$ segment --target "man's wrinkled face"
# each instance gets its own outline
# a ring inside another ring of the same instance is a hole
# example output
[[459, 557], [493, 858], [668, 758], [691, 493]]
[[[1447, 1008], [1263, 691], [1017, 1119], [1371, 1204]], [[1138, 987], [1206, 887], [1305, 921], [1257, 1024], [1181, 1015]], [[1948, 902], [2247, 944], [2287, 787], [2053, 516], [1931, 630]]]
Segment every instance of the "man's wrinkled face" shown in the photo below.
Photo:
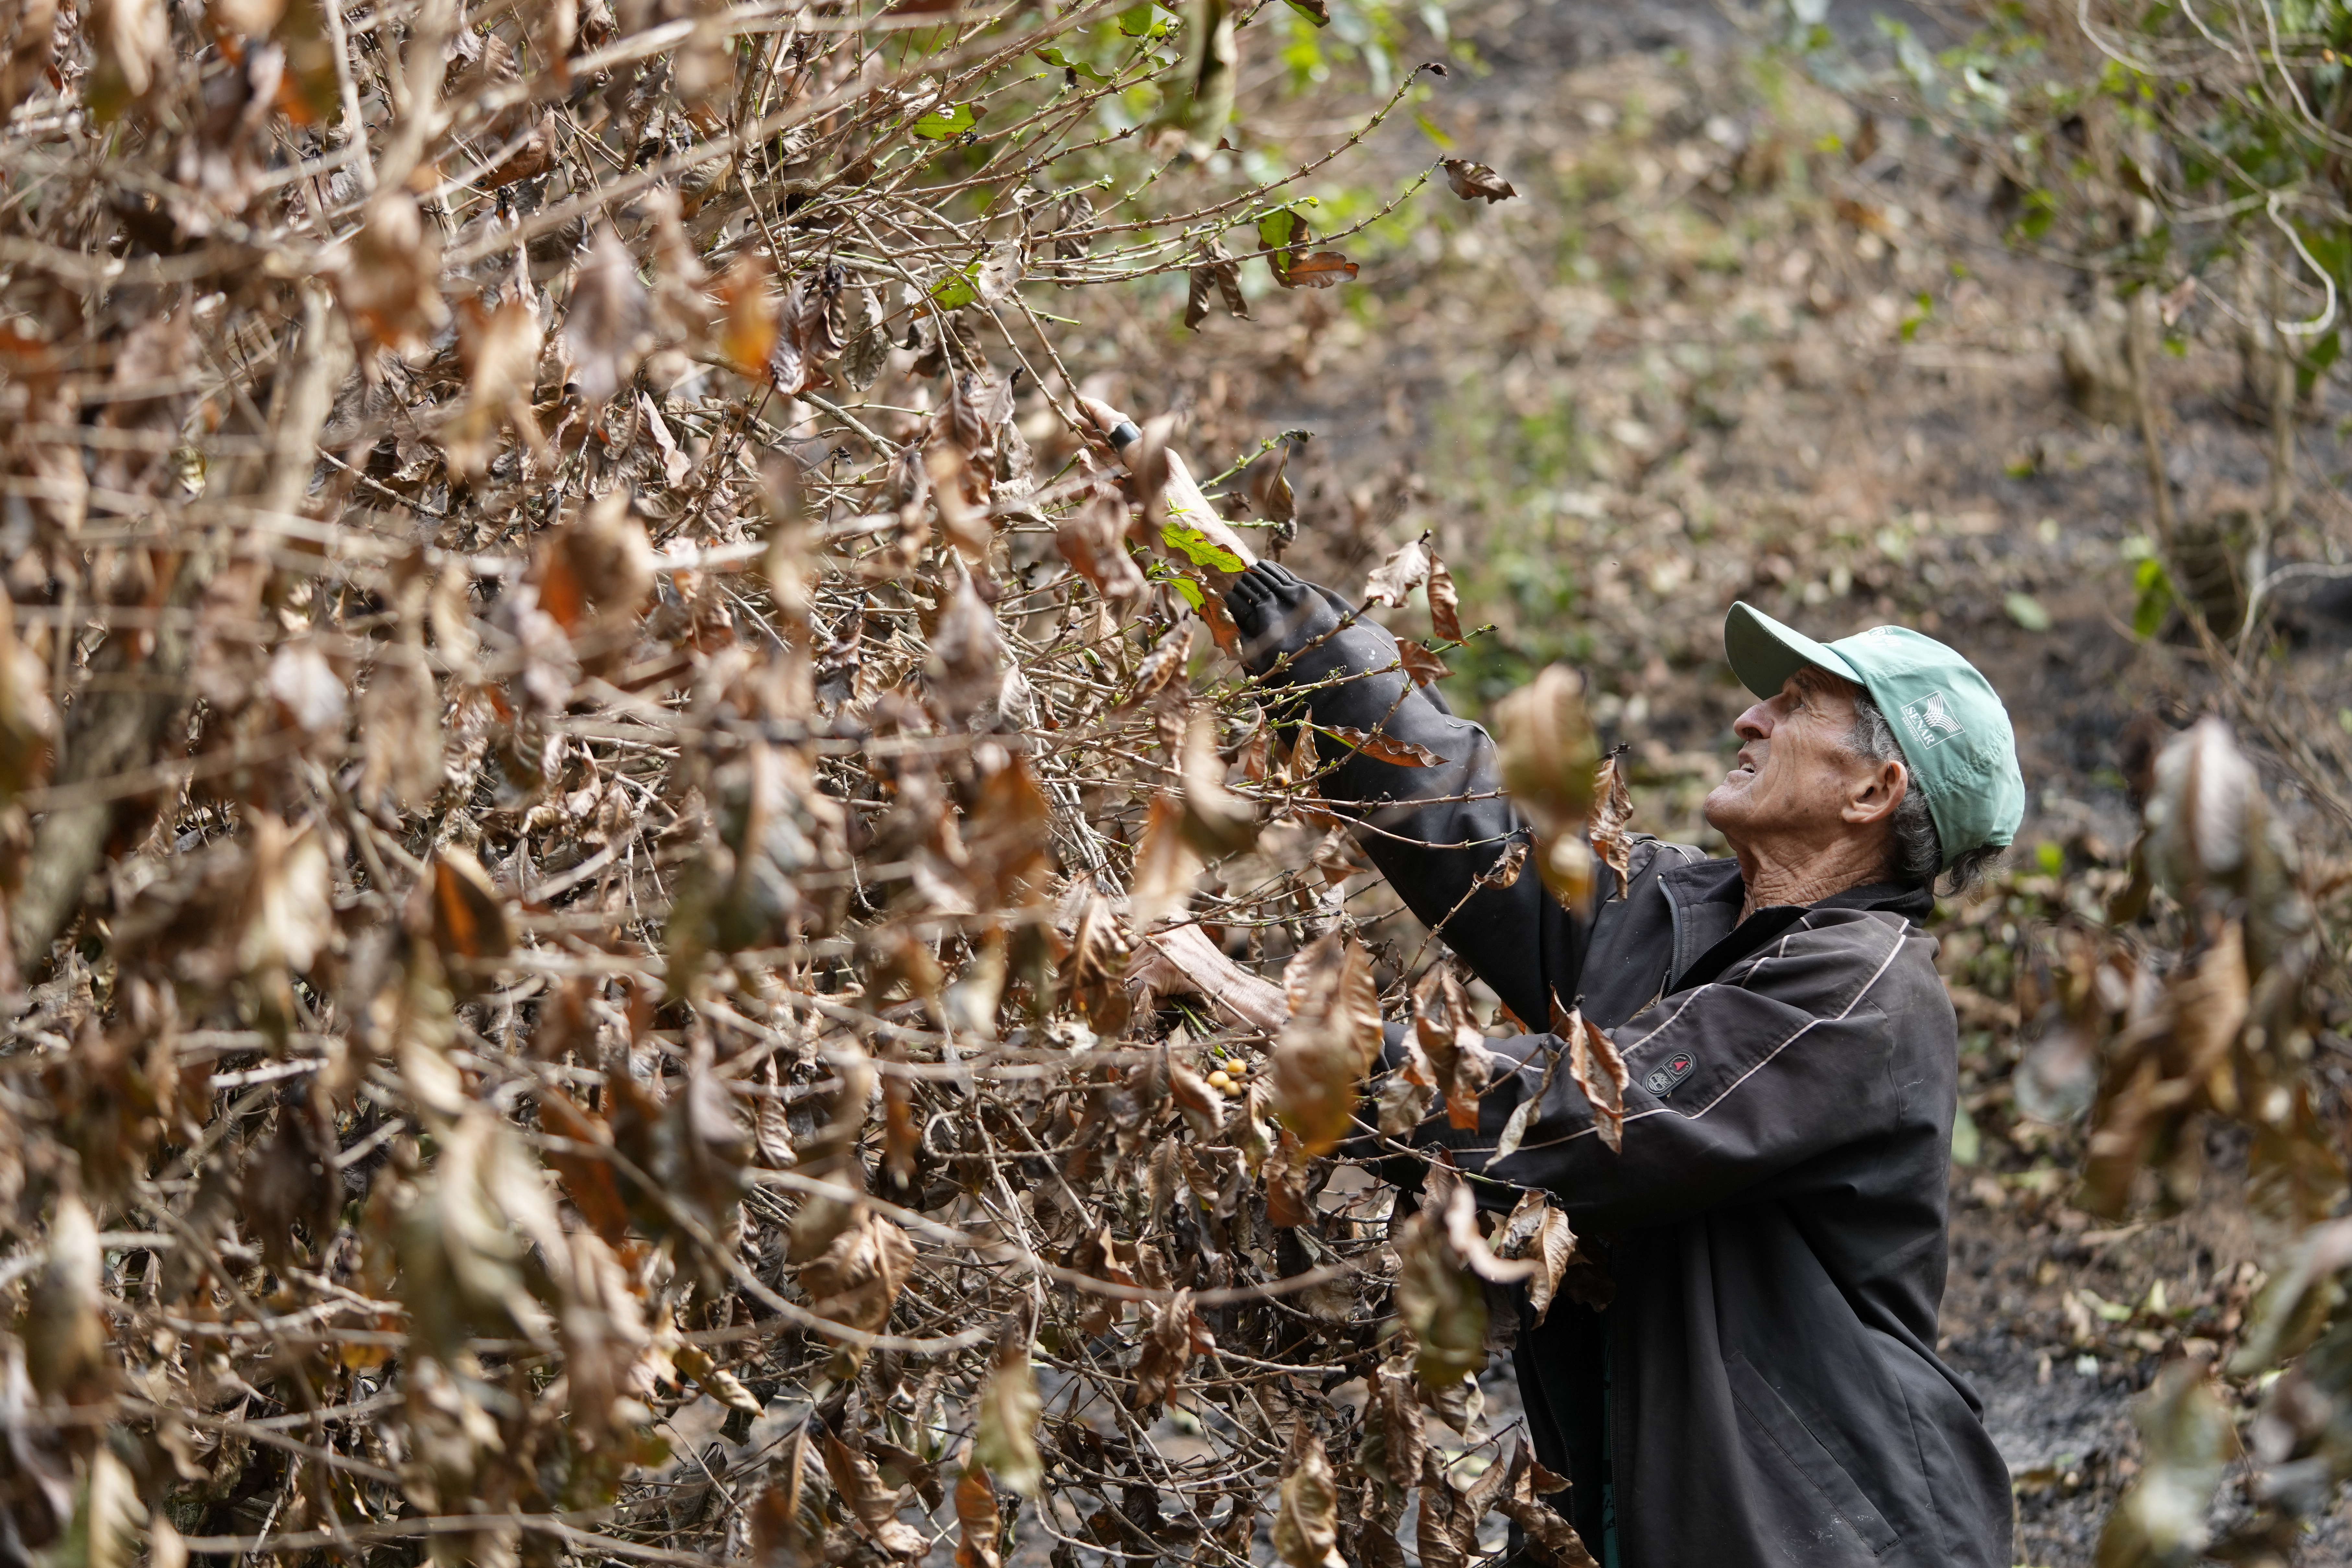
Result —
[[1778, 695], [1751, 706], [1733, 726], [1742, 742], [1735, 766], [1706, 799], [1704, 816], [1737, 847], [1783, 837], [1818, 844], [1853, 831], [1849, 806], [1878, 769], [1852, 752], [1849, 743], [1856, 721], [1855, 687], [1844, 679], [1808, 666], [1790, 677]]

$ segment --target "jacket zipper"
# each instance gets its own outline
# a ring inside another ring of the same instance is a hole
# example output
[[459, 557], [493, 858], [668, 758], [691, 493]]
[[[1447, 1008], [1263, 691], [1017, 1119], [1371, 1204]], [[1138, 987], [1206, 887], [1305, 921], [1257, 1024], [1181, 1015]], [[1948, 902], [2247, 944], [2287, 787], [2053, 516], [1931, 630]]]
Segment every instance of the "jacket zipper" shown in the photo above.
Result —
[[1669, 909], [1672, 940], [1669, 968], [1662, 983], [1659, 994], [1661, 997], [1674, 991], [1675, 981], [1684, 965], [1684, 917], [1678, 901], [1661, 870], [1658, 880], [1659, 890]]

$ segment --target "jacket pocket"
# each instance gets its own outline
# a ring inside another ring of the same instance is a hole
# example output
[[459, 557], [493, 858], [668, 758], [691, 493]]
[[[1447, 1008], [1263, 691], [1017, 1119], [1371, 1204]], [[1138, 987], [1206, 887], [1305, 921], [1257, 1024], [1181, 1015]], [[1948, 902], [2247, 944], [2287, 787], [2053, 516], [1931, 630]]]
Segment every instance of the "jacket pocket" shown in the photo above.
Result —
[[1819, 1497], [1833, 1517], [1846, 1526], [1873, 1557], [1880, 1556], [1897, 1542], [1898, 1536], [1832, 1453], [1817, 1438], [1775, 1389], [1764, 1380], [1744, 1355], [1735, 1352], [1724, 1363], [1734, 1399], [1750, 1428], [1774, 1448]]

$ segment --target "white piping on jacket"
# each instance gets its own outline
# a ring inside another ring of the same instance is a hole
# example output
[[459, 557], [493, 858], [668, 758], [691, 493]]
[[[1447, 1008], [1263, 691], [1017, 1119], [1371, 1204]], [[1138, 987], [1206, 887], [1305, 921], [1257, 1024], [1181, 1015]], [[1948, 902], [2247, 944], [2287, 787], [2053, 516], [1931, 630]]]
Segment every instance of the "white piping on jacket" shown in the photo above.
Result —
[[[1696, 1120], [1716, 1107], [1806, 1032], [1822, 1022], [1843, 1021], [1883, 977], [1907, 939], [1908, 921], [1902, 930], [1896, 931], [1883, 962], [1838, 1014], [1810, 1017], [1706, 1106], [1685, 1114], [1687, 1120]], [[1749, 988], [1743, 983], [1772, 957], [1785, 957], [1785, 946], [1798, 932], [1821, 930], [1803, 921], [1784, 934], [1769, 958], [1760, 956], [1742, 973], [1741, 990]], [[1717, 980], [1693, 989], [1690, 998], [1631, 1049], [1639, 1052], [1672, 1026], [1696, 995], [1712, 985], [1727, 984]], [[1520, 1152], [1561, 1146], [1579, 1138], [1597, 1134], [1597, 1126], [1589, 1126], [1560, 1138], [1521, 1145]], [[1675, 1113], [1672, 1107], [1661, 1105], [1651, 1110], [1635, 1111], [1622, 1118], [1625, 1123], [1660, 1114]]]

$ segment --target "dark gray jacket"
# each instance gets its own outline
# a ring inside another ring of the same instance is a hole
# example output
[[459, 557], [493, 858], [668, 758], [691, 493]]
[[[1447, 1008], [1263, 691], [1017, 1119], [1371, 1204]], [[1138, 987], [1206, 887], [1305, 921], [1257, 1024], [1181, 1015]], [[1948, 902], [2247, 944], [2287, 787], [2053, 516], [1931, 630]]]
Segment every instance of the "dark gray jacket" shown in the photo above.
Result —
[[1360, 841], [1402, 898], [1525, 1021], [1547, 1021], [1555, 994], [1610, 1032], [1630, 1068], [1622, 1154], [1606, 1150], [1563, 1063], [1517, 1152], [1489, 1158], [1504, 1122], [1539, 1082], [1549, 1036], [1489, 1042], [1501, 1058], [1528, 1063], [1488, 1091], [1476, 1132], [1424, 1121], [1413, 1143], [1452, 1146], [1488, 1207], [1507, 1207], [1520, 1187], [1546, 1190], [1605, 1260], [1615, 1295], [1605, 1312], [1561, 1300], [1520, 1339], [1517, 1367], [1538, 1456], [1574, 1485], [1565, 1505], [1599, 1559], [1604, 1491], [1612, 1497], [1622, 1568], [1865, 1564], [2009, 1568], [2012, 1515], [2008, 1471], [1980, 1422], [1980, 1401], [1934, 1350], [1947, 1265], [1947, 1189], [1956, 1095], [1956, 1020], [1918, 921], [1931, 907], [1926, 892], [1885, 884], [1739, 919], [1744, 889], [1736, 864], [1653, 840], [1640, 845], [1628, 889], [1580, 921], [1550, 898], [1531, 867], [1507, 889], [1475, 886], [1524, 825], [1502, 796], [1493, 742], [1400, 674], [1393, 638], [1368, 622], [1335, 632], [1337, 598], [1264, 570], [1234, 605], [1259, 670], [1294, 652], [1268, 683], [1311, 688], [1286, 710], [1324, 725], [1382, 730], [1437, 752], [1442, 765], [1410, 769], [1352, 754], [1325, 779], [1325, 796], [1360, 821]]

